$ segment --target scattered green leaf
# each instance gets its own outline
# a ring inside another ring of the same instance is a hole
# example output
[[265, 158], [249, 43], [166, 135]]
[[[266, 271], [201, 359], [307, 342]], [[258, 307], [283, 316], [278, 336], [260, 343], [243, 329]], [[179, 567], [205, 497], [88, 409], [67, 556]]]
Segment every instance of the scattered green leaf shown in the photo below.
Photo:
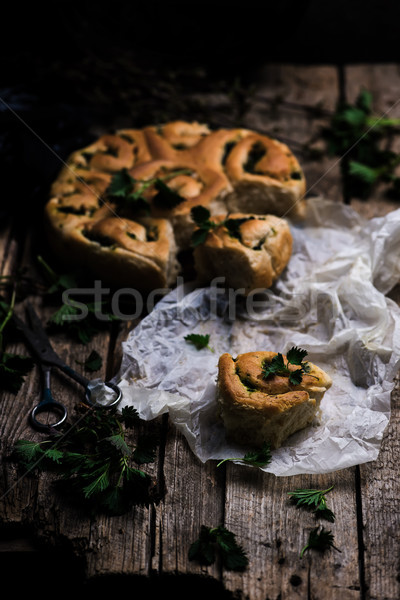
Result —
[[308, 540], [306, 545], [302, 549], [300, 554], [300, 558], [302, 558], [305, 552], [310, 549], [314, 549], [320, 552], [323, 552], [333, 547], [336, 551], [342, 552], [334, 546], [334, 535], [323, 527], [320, 529], [318, 525], [310, 532]]
[[189, 334], [184, 337], [184, 338], [186, 342], [191, 344], [195, 346], [197, 350], [200, 350], [204, 348], [207, 348], [213, 352], [215, 351], [209, 346], [210, 336], [209, 334], [201, 335], [203, 334]]
[[220, 556], [222, 564], [227, 570], [238, 571], [242, 571], [248, 566], [248, 558], [246, 553], [242, 547], [238, 545], [235, 535], [227, 529], [221, 525], [217, 527], [212, 528], [202, 525], [198, 539], [190, 545], [188, 556], [189, 560], [194, 560], [205, 565], [210, 565], [214, 563], [218, 552]]
[[78, 364], [83, 365], [86, 370], [90, 372], [94, 372], [100, 370], [102, 366], [102, 358], [96, 350], [92, 350], [88, 357], [86, 359], [83, 363], [78, 361], [77, 362]]
[[233, 458], [228, 458], [224, 459], [217, 464], [217, 468], [218, 467], [225, 462], [230, 461], [240, 461], [255, 467], [262, 467], [266, 466], [271, 462], [272, 458], [270, 447], [269, 443], [264, 443], [261, 448], [250, 451], [243, 456], [245, 457]]
[[312, 509], [316, 516], [327, 520], [331, 522], [335, 522], [335, 514], [328, 508], [325, 495], [332, 490], [334, 486], [332, 486], [324, 490], [310, 489], [297, 489], [288, 493], [292, 501], [299, 507], [304, 507]]

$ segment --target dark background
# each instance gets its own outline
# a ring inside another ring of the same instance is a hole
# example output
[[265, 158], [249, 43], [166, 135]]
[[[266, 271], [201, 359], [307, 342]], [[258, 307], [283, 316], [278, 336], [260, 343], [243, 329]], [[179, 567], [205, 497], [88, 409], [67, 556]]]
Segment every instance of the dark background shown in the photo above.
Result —
[[[0, 218], [8, 212], [16, 210], [29, 218], [32, 207], [55, 176], [60, 165], [59, 157], [65, 160], [70, 152], [93, 140], [95, 128], [112, 129], [116, 123], [136, 127], [176, 118], [208, 122], [212, 127], [221, 125], [206, 107], [187, 99], [188, 92], [234, 92], [236, 102], [245, 101], [246, 89], [258, 82], [263, 64], [276, 62], [280, 63], [337, 64], [363, 62], [396, 62], [400, 57], [398, 3], [387, 0], [360, 2], [306, 0], [271, 2], [210, 2], [83, 2], [75, 3], [62, 0], [43, 7], [40, 3], [14, 4], [2, 10], [2, 30], [0, 38], [0, 174], [3, 190], [0, 202]], [[231, 118], [240, 119], [235, 112]]]
[[240, 103], [245, 104], [247, 90], [257, 83], [266, 63], [342, 64], [360, 62], [396, 62], [400, 57], [398, 34], [400, 10], [397, 2], [385, 0], [354, 1], [300, 0], [221, 2], [206, 0], [202, 2], [153, 1], [71, 2], [60, 0], [52, 3], [7, 4], [2, 10], [0, 42], [0, 173], [3, 191], [0, 201], [0, 218], [12, 211], [30, 220], [38, 202], [45, 200], [45, 191], [60, 169], [60, 158], [65, 160], [70, 152], [94, 140], [96, 129], [107, 130], [119, 125], [136, 127], [174, 119], [200, 120], [214, 127], [222, 126], [214, 112], [188, 96], [207, 92], [228, 94], [236, 104], [229, 117], [240, 126]]

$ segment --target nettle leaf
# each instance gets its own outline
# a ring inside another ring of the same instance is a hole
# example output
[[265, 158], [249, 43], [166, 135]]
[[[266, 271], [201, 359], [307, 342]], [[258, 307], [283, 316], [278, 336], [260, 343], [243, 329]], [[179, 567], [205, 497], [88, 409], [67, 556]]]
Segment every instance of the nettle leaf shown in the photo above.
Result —
[[217, 464], [217, 467], [226, 462], [231, 461], [241, 461], [252, 466], [257, 467], [263, 467], [268, 465], [272, 461], [272, 456], [270, 446], [266, 441], [261, 448], [250, 451], [245, 454], [244, 457], [240, 457], [228, 458], [224, 459]]
[[195, 346], [197, 350], [200, 350], [204, 348], [207, 348], [212, 351], [214, 350], [209, 346], [210, 336], [209, 334], [189, 334], [184, 337], [184, 338], [186, 342], [191, 344]]
[[18, 458], [20, 462], [24, 464], [25, 467], [32, 466], [36, 461], [40, 460], [43, 456], [44, 452], [39, 442], [22, 439], [17, 441], [14, 445], [14, 453]]
[[305, 552], [310, 549], [314, 549], [320, 552], [323, 552], [331, 548], [341, 552], [339, 549], [334, 546], [334, 536], [331, 531], [326, 530], [323, 526], [321, 529], [318, 525], [310, 532], [307, 544], [303, 548], [300, 554], [300, 558], [302, 558]]
[[23, 385], [26, 375], [30, 372], [34, 364], [33, 360], [29, 357], [19, 355], [10, 353], [3, 353], [0, 360], [0, 388], [13, 394], [17, 394]]
[[199, 226], [209, 225], [211, 213], [207, 208], [201, 205], [198, 205], [191, 208], [191, 217], [194, 222]]
[[143, 464], [150, 463], [154, 462], [156, 455], [157, 441], [155, 437], [151, 436], [147, 436], [145, 437], [140, 437], [136, 447], [132, 455], [133, 460], [138, 464]]
[[172, 189], [165, 183], [160, 179], [156, 179], [154, 186], [158, 193], [153, 197], [153, 202], [158, 208], [172, 209], [180, 204], [185, 201], [185, 198], [179, 195], [179, 193]]
[[132, 427], [140, 421], [140, 417], [138, 411], [132, 406], [125, 406], [122, 408], [121, 415], [121, 420], [125, 425], [127, 427]]
[[302, 375], [310, 372], [310, 368], [307, 362], [303, 362], [303, 358], [309, 354], [304, 350], [293, 346], [287, 353], [286, 357], [289, 365], [290, 364], [301, 367], [295, 370], [291, 370], [285, 362], [282, 354], [280, 353], [273, 357], [270, 362], [265, 362], [263, 366], [263, 378], [266, 379], [272, 375], [287, 376], [291, 384], [298, 385], [302, 382]]
[[127, 444], [123, 436], [119, 434], [109, 436], [105, 439], [111, 444], [124, 456], [130, 456], [132, 453], [132, 451]]
[[307, 355], [308, 354], [306, 350], [296, 347], [292, 347], [287, 353], [286, 355], [288, 362], [294, 365], [301, 365], [301, 364], [303, 360]]
[[78, 361], [77, 360], [78, 364], [83, 365], [87, 371], [94, 372], [100, 370], [102, 366], [102, 358], [96, 350], [92, 350], [88, 357], [86, 359], [83, 363]]
[[83, 487], [82, 491], [86, 499], [93, 495], [103, 491], [110, 485], [109, 470], [109, 466], [110, 465], [106, 464], [90, 474], [86, 474], [86, 478], [87, 477], [93, 478], [91, 482], [87, 485]]
[[111, 196], [117, 198], [122, 198], [127, 196], [132, 193], [136, 181], [128, 172], [126, 168], [124, 168], [114, 174], [107, 190], [107, 193]]
[[226, 569], [236, 571], [241, 571], [245, 569], [248, 564], [248, 559], [245, 551], [237, 542], [234, 534], [222, 525], [212, 528], [202, 525], [198, 539], [192, 543], [189, 549], [188, 556], [189, 560], [194, 560], [205, 565], [210, 565], [215, 563], [217, 551], [219, 554], [223, 565]]

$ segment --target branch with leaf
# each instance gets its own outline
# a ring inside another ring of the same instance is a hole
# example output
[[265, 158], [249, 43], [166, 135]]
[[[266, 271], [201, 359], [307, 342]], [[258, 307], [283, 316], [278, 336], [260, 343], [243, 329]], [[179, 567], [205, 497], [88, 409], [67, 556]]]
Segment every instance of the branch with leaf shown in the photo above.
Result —
[[395, 171], [400, 162], [400, 155], [389, 148], [392, 137], [400, 132], [400, 119], [375, 114], [372, 107], [372, 94], [364, 89], [359, 94], [354, 104], [346, 102], [339, 104], [331, 119], [329, 126], [323, 129], [322, 134], [326, 142], [328, 153], [332, 156], [338, 156], [342, 159], [341, 164], [342, 175], [346, 198], [356, 197], [365, 198], [369, 197], [378, 183], [387, 183], [389, 192], [395, 193], [400, 198], [400, 178]]
[[210, 565], [214, 563], [218, 553], [222, 564], [227, 570], [242, 571], [248, 566], [248, 558], [244, 549], [237, 543], [235, 535], [222, 525], [215, 527], [209, 527], [202, 525], [198, 539], [190, 545], [188, 556], [189, 560], [194, 560], [204, 565]]
[[171, 209], [183, 202], [186, 199], [167, 185], [168, 181], [180, 175], [187, 175], [192, 173], [189, 169], [182, 169], [154, 177], [144, 180], [135, 179], [125, 167], [123, 169], [114, 174], [106, 193], [107, 198], [115, 201], [121, 208], [125, 208], [135, 212], [144, 212], [149, 214], [151, 209], [150, 204], [145, 194], [149, 188], [154, 187], [156, 191], [152, 201], [157, 208]]
[[254, 216], [243, 217], [239, 218], [230, 218], [228, 215], [226, 219], [219, 222], [211, 220], [211, 213], [207, 208], [201, 205], [196, 205], [191, 210], [191, 217], [198, 228], [193, 232], [191, 240], [191, 246], [194, 248], [200, 244], [204, 243], [210, 231], [219, 227], [225, 227], [231, 237], [241, 240], [240, 230], [240, 226], [244, 223], [250, 220], [255, 220]]
[[[286, 356], [287, 362], [285, 362], [283, 355], [279, 353], [269, 362], [265, 362], [263, 366], [263, 378], [266, 379], [273, 375], [285, 376], [288, 377], [290, 383], [294, 385], [299, 385], [302, 381], [303, 374], [309, 374], [310, 368], [307, 362], [303, 362], [303, 360], [308, 354], [306, 350], [294, 346], [287, 352]], [[290, 369], [289, 364], [298, 367], [297, 369], [293, 370]]]
[[16, 293], [15, 288], [12, 293], [10, 304], [0, 301], [0, 313], [1, 317], [0, 328], [0, 388], [13, 394], [18, 393], [25, 379], [25, 376], [30, 372], [33, 367], [33, 361], [30, 357], [5, 351], [6, 345], [6, 339], [5, 334], [7, 327], [10, 323], [14, 312]]
[[123, 407], [121, 414], [117, 414], [116, 409], [93, 408], [78, 416], [75, 422], [69, 424], [65, 433], [55, 433], [47, 439], [38, 442], [23, 439], [16, 442], [13, 455], [26, 473], [38, 470], [54, 472], [58, 477], [55, 482], [56, 486], [92, 511], [113, 514], [123, 514], [134, 504], [148, 504], [152, 501], [153, 479], [139, 467], [144, 464], [154, 462], [157, 445], [157, 440], [151, 436], [141, 436], [134, 447], [129, 443], [127, 432], [141, 421], [134, 407]]

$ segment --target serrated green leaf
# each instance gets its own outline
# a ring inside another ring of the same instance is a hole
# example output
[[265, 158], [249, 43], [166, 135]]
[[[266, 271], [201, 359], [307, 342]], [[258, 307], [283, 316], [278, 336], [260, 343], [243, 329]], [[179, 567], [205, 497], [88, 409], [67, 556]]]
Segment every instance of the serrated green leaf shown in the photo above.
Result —
[[32, 370], [34, 363], [32, 358], [10, 353], [3, 353], [0, 362], [0, 388], [6, 391], [8, 391], [15, 395], [19, 392], [27, 374]]
[[108, 442], [113, 446], [124, 456], [130, 456], [132, 453], [132, 451], [127, 444], [124, 438], [121, 434], [115, 434], [104, 439]]
[[197, 350], [200, 350], [206, 348], [212, 350], [209, 345], [210, 338], [210, 334], [189, 334], [184, 337], [184, 338], [186, 342], [191, 344], [195, 346]]

